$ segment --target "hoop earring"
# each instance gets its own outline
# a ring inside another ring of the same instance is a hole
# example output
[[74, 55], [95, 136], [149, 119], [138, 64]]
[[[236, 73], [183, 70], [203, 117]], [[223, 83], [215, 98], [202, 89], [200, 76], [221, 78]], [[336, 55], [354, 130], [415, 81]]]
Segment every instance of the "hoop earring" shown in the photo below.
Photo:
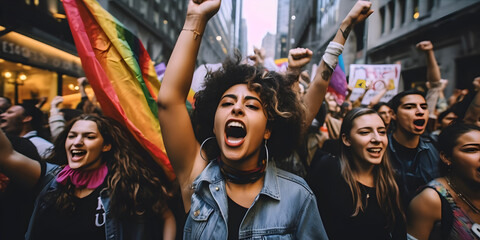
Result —
[[200, 151], [200, 155], [202, 159], [208, 162], [212, 160], [210, 160], [207, 159], [203, 156], [202, 151], [203, 147], [206, 143], [208, 141], [212, 139], [215, 139], [215, 137], [211, 136], [213, 137], [209, 137], [204, 140], [201, 145]]
[[266, 165], [265, 170], [268, 166], [269, 156], [268, 146], [267, 148], [267, 143], [268, 139], [265, 139], [264, 144], [266, 156]]

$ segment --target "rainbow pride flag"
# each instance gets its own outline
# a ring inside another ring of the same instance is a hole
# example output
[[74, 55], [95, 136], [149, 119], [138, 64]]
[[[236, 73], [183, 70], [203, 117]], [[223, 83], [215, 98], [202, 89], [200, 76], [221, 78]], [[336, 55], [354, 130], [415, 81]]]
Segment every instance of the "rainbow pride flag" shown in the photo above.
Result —
[[286, 70], [288, 66], [288, 58], [281, 58], [279, 59], [275, 59], [274, 61], [277, 66], [279, 70], [277, 71], [282, 72], [286, 71]]
[[105, 115], [112, 117], [127, 127], [141, 145], [150, 153], [157, 163], [161, 165], [168, 177], [173, 180], [175, 176], [171, 165], [166, 155], [158, 119], [158, 112], [156, 100], [160, 85], [153, 63], [140, 40], [128, 30], [116, 19], [101, 7], [96, 0], [63, 0], [63, 4], [79, 56], [86, 75], [92, 87]]

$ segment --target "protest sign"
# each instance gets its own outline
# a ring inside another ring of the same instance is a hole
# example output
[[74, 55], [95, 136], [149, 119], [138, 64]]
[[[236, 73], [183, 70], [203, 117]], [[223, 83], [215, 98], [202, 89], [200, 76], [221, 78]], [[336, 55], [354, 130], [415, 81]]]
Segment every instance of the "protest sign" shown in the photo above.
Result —
[[401, 68], [401, 64], [380, 64], [376, 65], [356, 64], [351, 64], [350, 67], [349, 86], [354, 87], [350, 99], [352, 101], [356, 101], [368, 88], [368, 91], [364, 97], [361, 105], [369, 105], [371, 98], [378, 94], [379, 91], [388, 87], [386, 94], [382, 97], [381, 102], [388, 102], [396, 93], [397, 95]]

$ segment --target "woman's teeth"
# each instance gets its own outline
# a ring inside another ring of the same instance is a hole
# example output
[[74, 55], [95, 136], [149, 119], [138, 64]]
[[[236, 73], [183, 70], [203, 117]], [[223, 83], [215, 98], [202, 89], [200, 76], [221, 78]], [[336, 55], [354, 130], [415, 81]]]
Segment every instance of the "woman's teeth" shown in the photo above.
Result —
[[73, 156], [81, 156], [86, 154], [86, 151], [82, 150], [71, 150], [72, 157]]
[[369, 152], [376, 153], [382, 152], [380, 151], [383, 149], [379, 148], [370, 148], [366, 150]]
[[244, 128], [242, 124], [238, 122], [233, 121], [231, 122], [226, 126], [231, 127], [239, 127], [243, 129]]

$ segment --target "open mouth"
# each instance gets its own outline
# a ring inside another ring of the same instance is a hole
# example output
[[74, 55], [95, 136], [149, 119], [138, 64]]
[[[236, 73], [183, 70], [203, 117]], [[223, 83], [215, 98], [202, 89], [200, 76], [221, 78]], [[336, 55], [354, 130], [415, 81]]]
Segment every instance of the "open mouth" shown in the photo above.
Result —
[[424, 119], [418, 119], [420, 120], [416, 120], [413, 122], [415, 126], [422, 127], [425, 125], [426, 120]]
[[367, 148], [367, 151], [371, 153], [380, 153], [382, 149], [383, 148]]
[[228, 146], [238, 146], [242, 144], [247, 133], [245, 127], [242, 122], [236, 121], [229, 121], [225, 129], [225, 141]]
[[75, 149], [70, 151], [72, 156], [72, 160], [75, 160], [73, 161], [83, 158], [86, 154], [87, 152], [88, 151]]

